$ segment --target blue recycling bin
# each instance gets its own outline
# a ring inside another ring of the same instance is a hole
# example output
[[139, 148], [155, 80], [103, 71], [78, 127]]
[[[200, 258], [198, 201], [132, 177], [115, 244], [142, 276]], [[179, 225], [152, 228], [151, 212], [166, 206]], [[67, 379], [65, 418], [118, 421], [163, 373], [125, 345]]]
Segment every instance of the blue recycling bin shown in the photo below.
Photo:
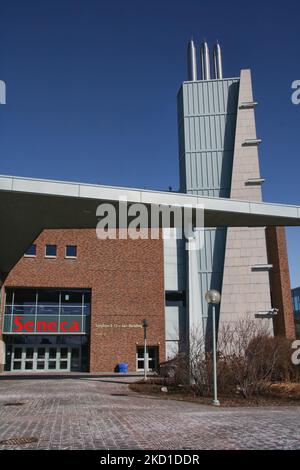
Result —
[[118, 366], [118, 372], [121, 373], [127, 373], [128, 371], [128, 364], [126, 363], [119, 363]]

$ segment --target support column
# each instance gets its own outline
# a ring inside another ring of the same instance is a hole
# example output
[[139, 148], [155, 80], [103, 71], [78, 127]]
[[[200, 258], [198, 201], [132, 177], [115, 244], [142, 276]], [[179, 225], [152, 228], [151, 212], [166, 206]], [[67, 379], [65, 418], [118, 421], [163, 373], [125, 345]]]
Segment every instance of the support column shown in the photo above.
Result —
[[284, 336], [290, 339], [296, 339], [293, 307], [291, 293], [291, 289], [287, 250], [285, 232], [284, 227], [267, 227], [266, 234], [269, 263], [274, 266], [270, 272], [270, 280], [272, 303], [272, 307], [279, 309], [278, 315], [274, 318], [274, 332], [276, 336]]

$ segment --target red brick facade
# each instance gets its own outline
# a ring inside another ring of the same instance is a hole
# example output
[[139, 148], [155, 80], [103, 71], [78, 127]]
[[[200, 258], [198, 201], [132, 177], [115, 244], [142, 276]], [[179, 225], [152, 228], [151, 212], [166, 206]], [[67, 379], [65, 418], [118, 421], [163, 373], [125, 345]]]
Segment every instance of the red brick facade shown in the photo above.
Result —
[[[69, 230], [44, 230], [36, 240], [37, 254], [35, 258], [21, 258], [4, 281], [4, 287], [45, 287], [68, 288], [87, 288], [92, 289], [90, 360], [90, 372], [113, 371], [119, 362], [128, 362], [130, 371], [136, 371], [136, 345], [143, 345], [143, 331], [140, 326], [143, 319], [149, 320], [148, 337], [148, 345], [159, 347], [159, 361], [165, 360], [165, 334], [163, 254], [163, 240], [98, 240], [94, 229], [71, 229]], [[45, 244], [57, 244], [57, 257], [53, 259], [44, 258]], [[65, 259], [65, 245], [77, 245], [77, 259]]]
[[286, 242], [285, 231], [284, 227], [267, 227], [266, 234], [269, 263], [273, 265], [273, 267], [270, 273], [270, 282], [273, 307], [278, 308], [280, 313], [274, 318], [274, 333], [278, 336], [285, 336], [291, 339], [295, 339], [295, 328], [293, 306], [292, 301], [287, 249]]

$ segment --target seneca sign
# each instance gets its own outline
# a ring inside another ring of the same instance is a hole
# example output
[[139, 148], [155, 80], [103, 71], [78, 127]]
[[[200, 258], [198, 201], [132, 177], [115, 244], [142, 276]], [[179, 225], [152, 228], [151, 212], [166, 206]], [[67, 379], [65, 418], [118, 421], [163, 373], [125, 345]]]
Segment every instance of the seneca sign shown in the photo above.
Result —
[[36, 322], [29, 320], [24, 319], [22, 316], [14, 316], [13, 323], [12, 332], [15, 333], [65, 333], [63, 334], [70, 333], [81, 333], [81, 329], [78, 320], [70, 319], [71, 320], [53, 321], [37, 320]]

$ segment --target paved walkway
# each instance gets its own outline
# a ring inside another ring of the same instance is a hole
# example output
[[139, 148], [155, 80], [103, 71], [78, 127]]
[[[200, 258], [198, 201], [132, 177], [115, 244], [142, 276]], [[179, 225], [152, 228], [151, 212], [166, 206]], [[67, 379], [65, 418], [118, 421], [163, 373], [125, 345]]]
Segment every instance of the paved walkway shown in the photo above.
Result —
[[0, 449], [24, 448], [37, 449], [179, 449], [300, 449], [300, 407], [254, 408], [216, 408], [190, 403], [141, 396], [130, 391], [127, 384], [135, 378], [110, 377], [70, 376], [64, 377], [39, 377], [31, 378], [0, 376], [0, 441], [15, 437], [38, 437], [38, 442], [21, 446], [0, 445]]

